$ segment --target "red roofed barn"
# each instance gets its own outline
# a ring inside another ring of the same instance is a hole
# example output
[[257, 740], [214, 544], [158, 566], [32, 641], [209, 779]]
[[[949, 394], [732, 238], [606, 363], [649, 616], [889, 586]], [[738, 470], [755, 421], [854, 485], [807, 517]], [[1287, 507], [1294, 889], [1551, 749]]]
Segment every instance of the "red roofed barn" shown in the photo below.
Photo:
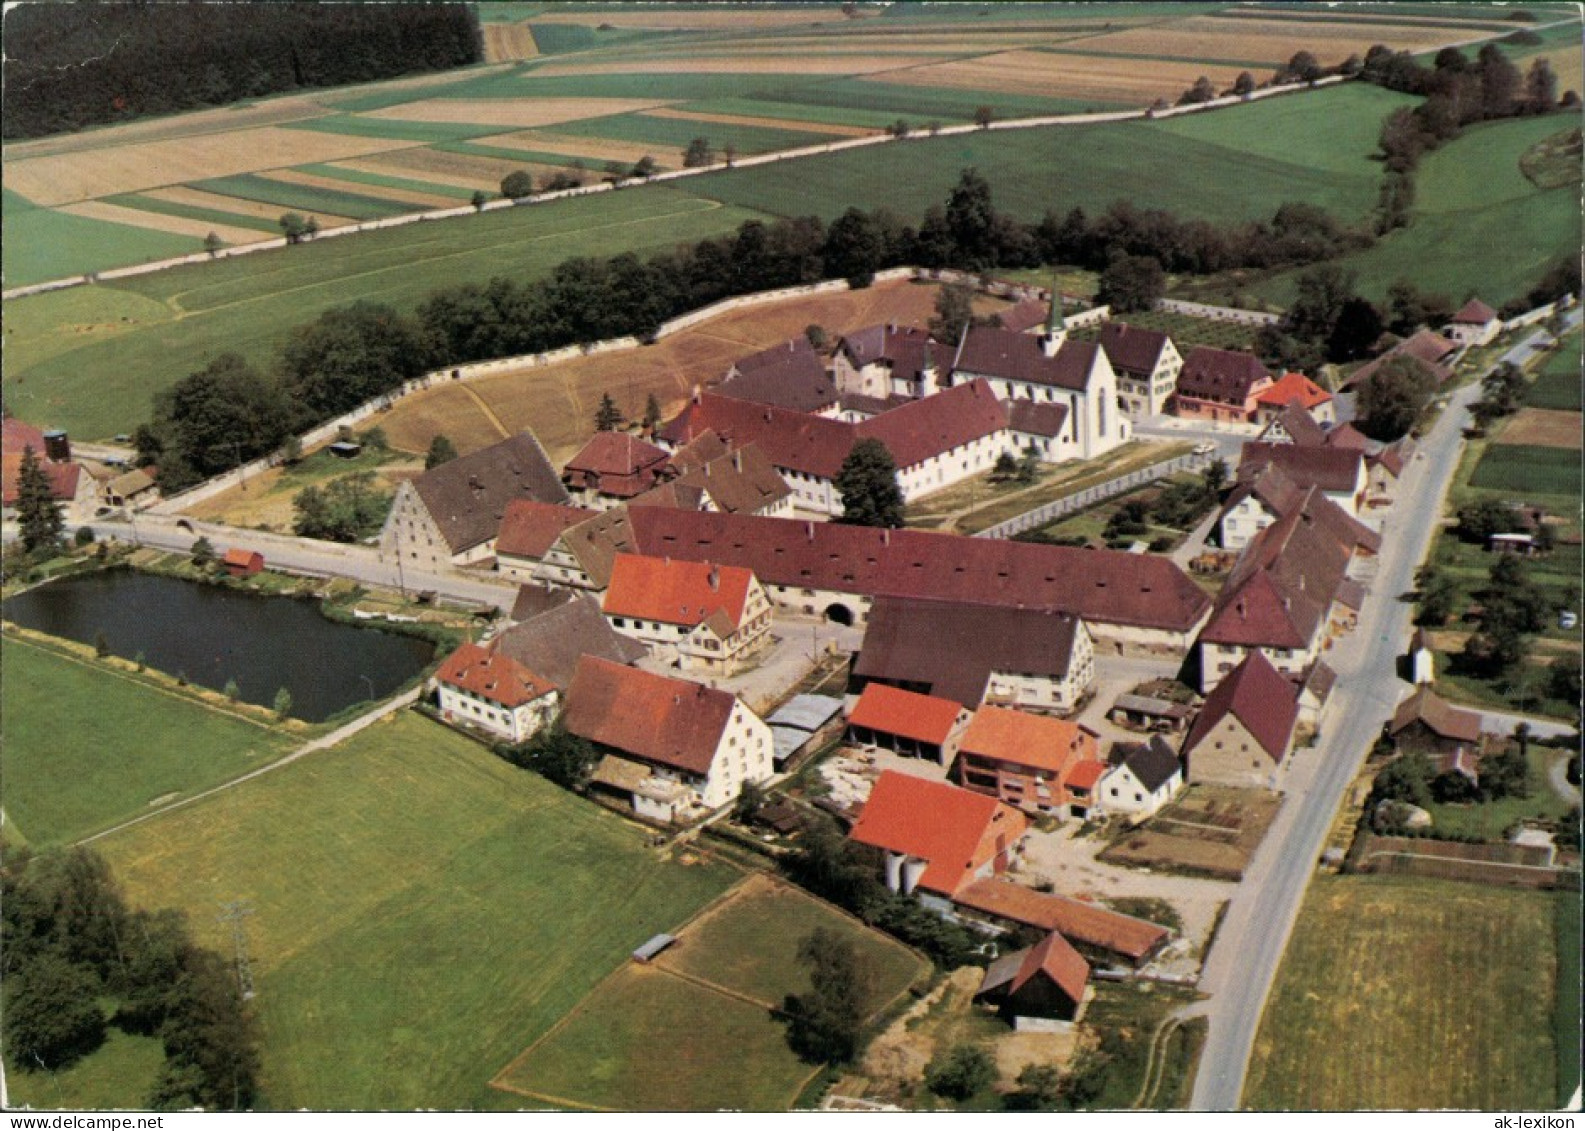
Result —
[[948, 767], [956, 755], [961, 737], [972, 714], [954, 701], [903, 690], [879, 683], [870, 683], [862, 692], [848, 718], [848, 737], [854, 743], [881, 746], [900, 754], [930, 759]]
[[961, 741], [954, 774], [965, 788], [992, 795], [1027, 812], [1069, 816], [1072, 798], [1067, 789], [1067, 777], [1080, 764], [1100, 757], [1096, 735], [1070, 721], [990, 706], [979, 709]]
[[1275, 771], [1288, 755], [1298, 714], [1297, 692], [1292, 684], [1272, 666], [1262, 653], [1254, 651], [1214, 688], [1187, 735], [1182, 751], [1190, 782], [1211, 782], [1234, 786], [1271, 788]]
[[987, 968], [975, 998], [997, 1006], [1017, 1029], [1040, 1028], [1039, 1021], [1077, 1021], [1081, 1015], [1090, 973], [1089, 963], [1058, 933], [1054, 931], [1036, 946], [1001, 956]]

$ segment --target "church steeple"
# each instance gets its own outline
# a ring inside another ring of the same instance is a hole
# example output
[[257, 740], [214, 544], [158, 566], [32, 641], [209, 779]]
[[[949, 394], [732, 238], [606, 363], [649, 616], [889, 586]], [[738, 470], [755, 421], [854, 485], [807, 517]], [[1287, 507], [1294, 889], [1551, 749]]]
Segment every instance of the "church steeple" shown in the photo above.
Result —
[[1042, 339], [1042, 352], [1047, 357], [1054, 357], [1066, 340], [1067, 327], [1062, 308], [1062, 295], [1056, 279], [1052, 281], [1050, 306]]

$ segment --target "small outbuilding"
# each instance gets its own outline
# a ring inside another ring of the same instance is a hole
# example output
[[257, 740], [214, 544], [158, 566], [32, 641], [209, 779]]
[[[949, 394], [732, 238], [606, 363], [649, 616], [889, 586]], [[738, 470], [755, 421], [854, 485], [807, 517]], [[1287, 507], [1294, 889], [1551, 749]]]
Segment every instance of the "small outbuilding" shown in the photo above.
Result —
[[1017, 1029], [1038, 1029], [1051, 1027], [1050, 1022], [1073, 1022], [1079, 1019], [1083, 1011], [1090, 969], [1082, 955], [1058, 933], [1053, 931], [1038, 945], [999, 957], [986, 970], [975, 999], [996, 1005]]
[[235, 577], [251, 576], [263, 571], [265, 560], [261, 553], [238, 548], [233, 548], [226, 551], [222, 559], [222, 564], [230, 576]]

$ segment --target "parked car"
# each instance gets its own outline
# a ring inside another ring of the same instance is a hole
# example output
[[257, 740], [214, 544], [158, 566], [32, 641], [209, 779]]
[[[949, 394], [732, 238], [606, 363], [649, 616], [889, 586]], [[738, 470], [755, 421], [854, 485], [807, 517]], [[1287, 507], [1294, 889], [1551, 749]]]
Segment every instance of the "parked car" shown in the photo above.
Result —
[[1578, 616], [1572, 611], [1566, 610], [1559, 613], [1558, 624], [1560, 629], [1568, 630], [1575, 628], [1578, 624]]

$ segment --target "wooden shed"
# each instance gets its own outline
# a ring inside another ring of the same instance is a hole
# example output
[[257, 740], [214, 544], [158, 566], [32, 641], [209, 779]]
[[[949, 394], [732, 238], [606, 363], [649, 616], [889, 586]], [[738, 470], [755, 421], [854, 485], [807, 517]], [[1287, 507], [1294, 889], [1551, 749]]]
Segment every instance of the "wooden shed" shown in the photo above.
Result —
[[265, 559], [261, 553], [238, 548], [232, 548], [226, 552], [222, 559], [222, 563], [228, 574], [233, 577], [251, 576], [263, 571]]

